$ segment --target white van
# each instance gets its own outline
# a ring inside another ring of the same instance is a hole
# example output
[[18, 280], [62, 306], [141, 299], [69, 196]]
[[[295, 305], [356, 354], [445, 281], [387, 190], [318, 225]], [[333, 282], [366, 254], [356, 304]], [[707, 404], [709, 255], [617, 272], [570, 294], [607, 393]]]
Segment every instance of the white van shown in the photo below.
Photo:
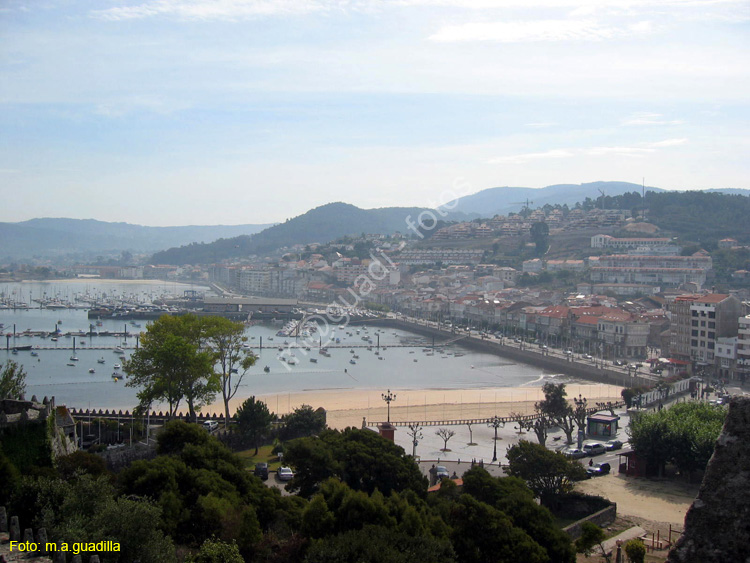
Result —
[[203, 427], [210, 433], [212, 433], [219, 429], [219, 425], [218, 421], [212, 420], [208, 420], [203, 423]]

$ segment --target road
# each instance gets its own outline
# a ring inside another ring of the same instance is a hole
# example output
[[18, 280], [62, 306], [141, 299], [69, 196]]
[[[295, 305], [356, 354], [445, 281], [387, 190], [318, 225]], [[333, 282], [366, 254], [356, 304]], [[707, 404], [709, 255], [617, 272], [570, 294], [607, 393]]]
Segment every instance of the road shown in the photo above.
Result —
[[493, 334], [473, 330], [457, 329], [449, 331], [445, 329], [445, 326], [433, 321], [389, 314], [391, 318], [443, 331], [448, 335], [464, 335], [497, 343], [501, 345], [516, 348], [523, 351], [556, 357], [569, 361], [589, 365], [607, 367], [607, 369], [629, 375], [633, 374], [643, 378], [658, 382], [660, 377], [647, 372], [644, 368], [626, 366], [617, 366], [611, 361], [593, 357], [587, 359], [584, 354], [566, 354], [564, 350], [551, 347], [544, 347], [526, 342], [519, 338], [513, 339], [506, 337], [498, 337]]

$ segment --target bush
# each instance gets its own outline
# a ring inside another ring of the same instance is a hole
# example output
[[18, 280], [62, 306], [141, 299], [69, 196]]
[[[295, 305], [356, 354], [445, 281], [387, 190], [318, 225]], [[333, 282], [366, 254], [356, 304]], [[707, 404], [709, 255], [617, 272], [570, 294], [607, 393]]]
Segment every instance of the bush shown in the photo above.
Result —
[[630, 562], [631, 563], [644, 563], [645, 560], [646, 550], [645, 546], [642, 540], [638, 538], [633, 538], [624, 544], [624, 550]]

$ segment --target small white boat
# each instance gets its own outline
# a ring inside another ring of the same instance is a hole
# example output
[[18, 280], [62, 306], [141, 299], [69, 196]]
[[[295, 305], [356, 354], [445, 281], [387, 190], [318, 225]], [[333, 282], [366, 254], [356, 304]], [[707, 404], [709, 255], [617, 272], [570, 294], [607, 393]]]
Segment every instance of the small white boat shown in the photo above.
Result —
[[37, 357], [38, 355], [38, 353], [34, 351], [32, 351], [31, 354], [32, 357]]
[[72, 356], [68, 359], [71, 359], [69, 360], [75, 362], [79, 361], [79, 358], [75, 356]]
[[88, 373], [92, 373], [91, 374], [95, 373], [95, 369], [94, 368], [90, 368], [88, 371]]
[[100, 364], [104, 364], [105, 363], [105, 359], [103, 357], [99, 359], [96, 361]]
[[113, 368], [116, 370], [118, 370], [122, 368], [121, 364], [114, 364]]
[[316, 358], [310, 358], [310, 362], [313, 363], [317, 363], [318, 361], [318, 359]]
[[354, 359], [350, 359], [349, 363], [353, 365], [356, 365], [356, 361]]

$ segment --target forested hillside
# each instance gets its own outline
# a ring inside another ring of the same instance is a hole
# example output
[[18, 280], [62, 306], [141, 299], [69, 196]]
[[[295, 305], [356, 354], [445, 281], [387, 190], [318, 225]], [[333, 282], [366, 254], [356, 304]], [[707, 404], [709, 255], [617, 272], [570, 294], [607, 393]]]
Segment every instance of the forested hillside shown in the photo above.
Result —
[[607, 209], [621, 209], [630, 211], [639, 217], [643, 217], [645, 210], [645, 220], [653, 224], [677, 237], [684, 243], [697, 243], [709, 249], [713, 249], [721, 238], [731, 237], [745, 243], [750, 242], [750, 196], [699, 191], [679, 192], [646, 192], [645, 205], [640, 193], [632, 192], [617, 196], [601, 196], [595, 200], [588, 199], [581, 203], [583, 208], [603, 207]]
[[346, 203], [331, 203], [311, 210], [304, 214], [267, 229], [255, 235], [223, 239], [207, 244], [196, 243], [156, 253], [150, 262], [158, 264], [188, 264], [209, 263], [229, 258], [242, 257], [270, 252], [282, 247], [315, 242], [325, 243], [343, 236], [364, 233], [375, 233], [388, 234], [407, 231], [406, 217], [411, 216], [413, 221], [424, 209], [420, 208], [402, 208], [396, 207], [365, 210]]

